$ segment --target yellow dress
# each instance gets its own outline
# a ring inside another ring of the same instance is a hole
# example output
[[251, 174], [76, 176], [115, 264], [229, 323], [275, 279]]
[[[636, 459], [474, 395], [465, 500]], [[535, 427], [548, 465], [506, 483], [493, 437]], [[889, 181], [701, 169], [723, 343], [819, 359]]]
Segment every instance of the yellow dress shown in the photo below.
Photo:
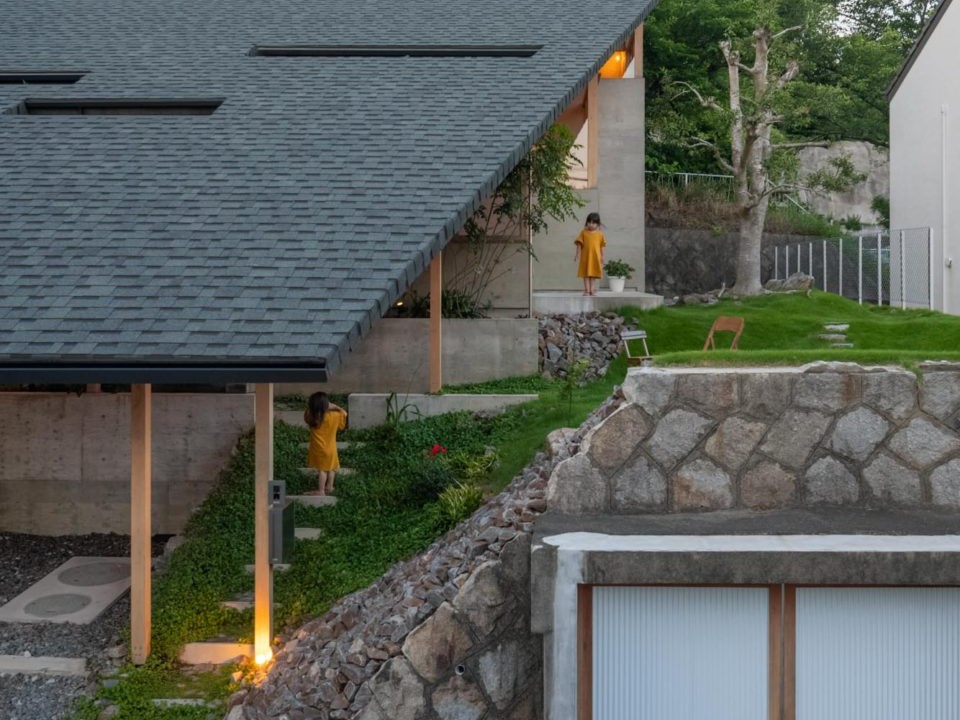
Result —
[[331, 409], [326, 412], [319, 426], [310, 429], [310, 435], [308, 447], [308, 465], [322, 472], [339, 469], [340, 465], [336, 445], [336, 432], [346, 427], [346, 411]]
[[592, 231], [585, 229], [580, 232], [574, 243], [580, 246], [580, 256], [578, 270], [578, 278], [602, 278], [601, 250], [606, 244], [603, 232], [599, 230]]

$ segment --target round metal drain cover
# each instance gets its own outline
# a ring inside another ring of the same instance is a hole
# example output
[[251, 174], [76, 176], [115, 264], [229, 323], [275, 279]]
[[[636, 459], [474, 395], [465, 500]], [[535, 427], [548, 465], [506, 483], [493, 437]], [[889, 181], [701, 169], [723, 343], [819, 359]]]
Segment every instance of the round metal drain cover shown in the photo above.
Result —
[[78, 594], [55, 594], [41, 597], [31, 602], [24, 607], [24, 612], [35, 617], [47, 618], [74, 613], [88, 606], [93, 601], [90, 596]]
[[113, 583], [126, 578], [130, 576], [130, 568], [128, 564], [113, 562], [94, 562], [68, 568], [57, 575], [59, 581], [67, 585], [81, 587], [89, 587]]

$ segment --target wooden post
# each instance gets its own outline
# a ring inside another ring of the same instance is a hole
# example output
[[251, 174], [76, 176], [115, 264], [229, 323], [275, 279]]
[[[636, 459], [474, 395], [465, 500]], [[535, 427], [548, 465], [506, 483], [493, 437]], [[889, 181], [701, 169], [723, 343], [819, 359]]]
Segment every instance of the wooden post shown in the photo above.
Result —
[[430, 393], [440, 392], [442, 385], [442, 253], [439, 253], [432, 261], [430, 265], [430, 312], [429, 335], [429, 380], [428, 387]]
[[150, 653], [151, 627], [151, 411], [152, 401], [150, 384], [133, 384], [131, 389], [131, 570], [131, 656], [134, 664], [144, 664]]
[[269, 661], [272, 656], [272, 611], [273, 571], [269, 561], [269, 483], [272, 478], [273, 466], [273, 385], [269, 383], [256, 384], [255, 397], [255, 532], [254, 645], [254, 659], [259, 664]]
[[587, 187], [596, 187], [598, 182], [599, 148], [599, 111], [598, 98], [599, 80], [596, 76], [588, 83], [586, 96], [588, 132], [587, 143]]
[[642, 78], [644, 75], [644, 27], [641, 23], [634, 32], [633, 46], [634, 44], [634, 78]]

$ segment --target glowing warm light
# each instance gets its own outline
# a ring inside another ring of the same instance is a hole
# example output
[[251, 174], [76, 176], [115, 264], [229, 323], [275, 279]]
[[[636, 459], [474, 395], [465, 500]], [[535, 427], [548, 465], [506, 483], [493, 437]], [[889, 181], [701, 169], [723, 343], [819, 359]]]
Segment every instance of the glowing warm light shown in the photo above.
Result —
[[402, 307], [404, 305], [404, 301], [400, 300], [396, 303], [397, 308], [398, 307]]
[[610, 79], [622, 78], [626, 72], [627, 60], [627, 53], [624, 51], [615, 51], [603, 66], [599, 73], [601, 78]]
[[255, 657], [255, 662], [258, 666], [262, 666], [268, 662], [272, 659], [272, 651], [268, 650], [262, 653], [258, 653]]

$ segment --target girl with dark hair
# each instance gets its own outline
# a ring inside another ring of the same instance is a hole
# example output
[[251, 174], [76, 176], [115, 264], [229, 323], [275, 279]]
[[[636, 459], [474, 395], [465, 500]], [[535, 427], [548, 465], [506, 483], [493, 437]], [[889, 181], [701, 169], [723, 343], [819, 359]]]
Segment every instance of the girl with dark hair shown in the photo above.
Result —
[[575, 261], [578, 261], [578, 277], [583, 278], [585, 296], [591, 296], [596, 294], [596, 282], [602, 276], [603, 258], [603, 250], [606, 244], [605, 236], [601, 229], [602, 225], [599, 213], [591, 211], [586, 218], [585, 227], [580, 233], [575, 241]]
[[326, 392], [316, 392], [310, 396], [303, 418], [310, 429], [308, 449], [308, 466], [317, 469], [319, 476], [319, 488], [306, 494], [323, 495], [334, 492], [334, 482], [336, 470], [340, 468], [336, 442], [336, 433], [346, 427], [347, 412], [340, 407], [330, 402]]

